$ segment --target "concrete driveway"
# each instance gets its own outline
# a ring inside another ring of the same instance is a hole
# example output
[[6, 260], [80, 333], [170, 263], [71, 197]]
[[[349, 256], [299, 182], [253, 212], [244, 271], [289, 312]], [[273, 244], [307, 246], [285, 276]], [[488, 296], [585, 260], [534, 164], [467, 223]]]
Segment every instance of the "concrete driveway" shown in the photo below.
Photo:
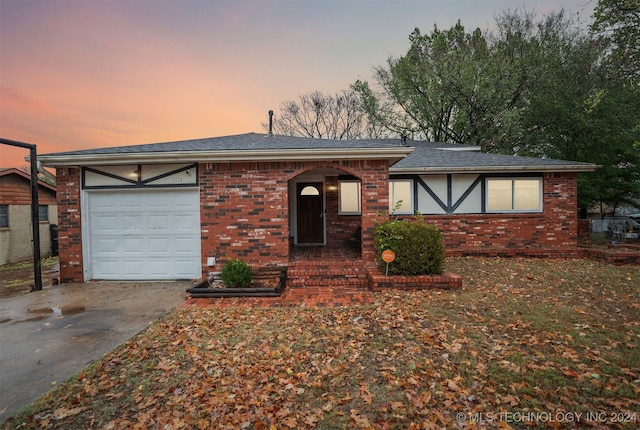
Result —
[[83, 284], [66, 284], [46, 287], [41, 291], [8, 298], [0, 298], [0, 422], [4, 421], [15, 412], [43, 395], [55, 386], [64, 382], [87, 365], [123, 343], [141, 331], [150, 323], [185, 300], [185, 289], [192, 285], [190, 281], [166, 282], [94, 282]]

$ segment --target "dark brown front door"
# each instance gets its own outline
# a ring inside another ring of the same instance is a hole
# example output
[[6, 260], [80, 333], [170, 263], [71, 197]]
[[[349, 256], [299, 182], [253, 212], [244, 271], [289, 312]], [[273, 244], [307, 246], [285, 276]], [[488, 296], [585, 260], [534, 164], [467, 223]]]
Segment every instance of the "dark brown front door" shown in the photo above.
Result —
[[324, 238], [323, 201], [323, 184], [315, 182], [313, 183], [297, 183], [297, 226], [298, 244], [324, 244]]

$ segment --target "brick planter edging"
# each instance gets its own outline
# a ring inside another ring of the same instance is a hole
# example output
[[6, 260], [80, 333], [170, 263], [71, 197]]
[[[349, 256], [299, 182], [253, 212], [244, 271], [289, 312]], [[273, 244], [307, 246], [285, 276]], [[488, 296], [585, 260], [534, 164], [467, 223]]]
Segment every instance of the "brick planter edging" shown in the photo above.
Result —
[[583, 252], [586, 258], [603, 263], [618, 265], [640, 265], [640, 252], [636, 251], [616, 249], [613, 247], [606, 249], [598, 249], [582, 248]]
[[430, 276], [426, 275], [406, 276], [388, 276], [384, 274], [377, 268], [367, 268], [367, 274], [370, 284], [370, 288], [375, 292], [390, 288], [402, 290], [439, 289], [458, 289], [462, 288], [462, 277], [453, 273], [445, 272], [443, 274]]
[[588, 247], [579, 247], [570, 249], [477, 249], [455, 250], [446, 250], [447, 257], [490, 257], [513, 258], [519, 257], [528, 258], [547, 258], [570, 259], [589, 259], [603, 263], [618, 265], [640, 265], [640, 252], [631, 250], [617, 249], [614, 246], [607, 249], [596, 249]]
[[231, 297], [276, 297], [280, 296], [285, 286], [287, 278], [287, 267], [267, 267], [252, 271], [252, 281], [270, 280], [275, 278], [279, 280], [278, 285], [274, 287], [255, 287], [239, 288], [211, 287], [211, 284], [222, 280], [220, 272], [215, 272], [211, 273], [209, 278], [201, 281], [192, 287], [185, 290], [188, 296], [194, 298], [213, 298], [218, 297], [222, 298]]

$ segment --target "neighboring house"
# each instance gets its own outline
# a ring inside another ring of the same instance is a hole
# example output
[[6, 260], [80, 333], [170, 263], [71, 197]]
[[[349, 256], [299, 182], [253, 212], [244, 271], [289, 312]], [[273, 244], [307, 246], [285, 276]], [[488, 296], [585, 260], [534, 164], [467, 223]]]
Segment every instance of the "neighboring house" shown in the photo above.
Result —
[[[33, 242], [31, 222], [31, 194], [30, 175], [18, 169], [12, 168], [0, 169], [0, 265], [31, 259], [33, 255]], [[41, 257], [50, 256], [52, 252], [52, 246], [50, 226], [57, 224], [57, 213], [56, 188], [42, 181], [38, 181], [38, 201], [40, 248]]]
[[43, 164], [57, 168], [61, 278], [62, 282], [101, 279], [199, 279], [212, 270], [220, 270], [226, 259], [239, 258], [255, 267], [288, 265], [291, 246], [324, 245], [328, 247], [359, 246], [363, 266], [375, 266], [374, 226], [393, 207], [397, 216], [411, 216], [419, 212], [442, 229], [448, 254], [471, 254], [493, 249], [515, 250], [522, 254], [545, 252], [560, 256], [577, 248], [577, 173], [596, 170], [594, 164], [479, 153], [474, 146], [398, 140], [330, 140], [264, 135], [253, 133], [234, 136], [38, 155]]

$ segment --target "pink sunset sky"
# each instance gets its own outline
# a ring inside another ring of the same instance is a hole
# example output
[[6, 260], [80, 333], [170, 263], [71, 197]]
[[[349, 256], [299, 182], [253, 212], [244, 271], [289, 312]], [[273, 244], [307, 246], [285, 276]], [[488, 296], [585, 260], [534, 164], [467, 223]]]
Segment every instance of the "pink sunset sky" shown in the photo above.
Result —
[[[415, 27], [428, 34], [436, 23], [439, 28], [450, 28], [459, 18], [467, 30], [490, 28], [496, 13], [519, 8], [541, 13], [564, 9], [588, 22], [596, 0], [296, 0], [245, 0], [223, 1], [187, 0], [0, 0], [0, 137], [38, 145], [38, 154], [102, 147], [152, 143], [264, 131], [268, 109], [278, 110], [281, 103], [317, 89], [331, 95], [346, 88], [357, 79], [371, 80], [372, 67], [383, 65], [389, 56], [402, 56], [409, 47], [408, 36]], [[25, 167], [27, 150], [0, 145], [0, 167]]]

